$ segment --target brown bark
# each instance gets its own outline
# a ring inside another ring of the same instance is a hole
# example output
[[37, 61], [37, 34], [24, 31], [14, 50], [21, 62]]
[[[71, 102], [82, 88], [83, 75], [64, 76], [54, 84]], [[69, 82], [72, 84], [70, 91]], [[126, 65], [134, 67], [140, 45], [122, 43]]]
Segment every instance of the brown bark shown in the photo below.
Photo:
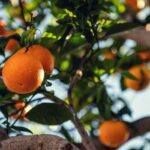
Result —
[[150, 32], [146, 31], [145, 27], [140, 27], [134, 30], [132, 30], [128, 32], [120, 33], [119, 35], [115, 35], [112, 37], [126, 39], [131, 39], [135, 41], [139, 44], [146, 47], [150, 48], [150, 41], [149, 43], [150, 36]]
[[53, 135], [31, 135], [29, 136], [24, 136], [12, 137], [6, 140], [1, 141], [0, 146], [0, 150], [80, 150], [72, 144], [61, 138]]
[[[6, 139], [7, 137], [3, 130], [2, 132], [0, 132], [1, 143], [0, 144], [0, 150], [80, 150], [85, 150], [83, 144], [74, 144], [78, 147], [76, 147], [65, 140], [59, 137], [52, 135], [39, 135], [23, 136], [13, 137]], [[131, 131], [131, 135], [129, 140], [137, 136], [140, 136], [150, 131], [150, 117], [146, 117], [135, 121], [131, 124], [135, 132]], [[97, 150], [106, 150], [106, 148], [99, 142], [100, 141], [96, 139], [92, 141], [94, 143]], [[109, 150], [111, 150], [110, 148]]]
[[131, 138], [135, 138], [134, 137], [143, 135], [148, 132], [150, 131], [150, 117], [145, 117], [143, 118], [142, 118], [133, 122], [132, 125], [135, 130], [131, 135]]

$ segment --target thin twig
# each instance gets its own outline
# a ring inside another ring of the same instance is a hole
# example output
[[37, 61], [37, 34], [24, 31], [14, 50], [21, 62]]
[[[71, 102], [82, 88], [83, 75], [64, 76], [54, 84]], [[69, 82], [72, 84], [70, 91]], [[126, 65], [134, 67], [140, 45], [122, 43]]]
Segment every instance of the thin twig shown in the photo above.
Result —
[[[25, 106], [15, 112], [16, 115], [19, 111], [20, 113], [16, 120], [14, 121], [10, 127], [10, 128], [15, 125], [17, 121], [21, 118], [24, 110], [28, 105], [34, 101], [36, 101], [41, 100], [45, 97], [39, 98], [32, 100], [35, 95], [34, 93], [29, 100], [29, 101], [25, 103]], [[22, 112], [20, 112], [20, 111], [21, 111]]]
[[94, 36], [95, 39], [98, 47], [98, 49], [100, 49], [98, 36], [97, 31], [98, 30], [95, 30], [93, 19], [91, 15], [89, 16], [92, 27], [93, 32]]
[[23, 5], [22, 0], [19, 0], [19, 4], [22, 18], [25, 25], [25, 27], [26, 29], [28, 25], [25, 18], [24, 8]]

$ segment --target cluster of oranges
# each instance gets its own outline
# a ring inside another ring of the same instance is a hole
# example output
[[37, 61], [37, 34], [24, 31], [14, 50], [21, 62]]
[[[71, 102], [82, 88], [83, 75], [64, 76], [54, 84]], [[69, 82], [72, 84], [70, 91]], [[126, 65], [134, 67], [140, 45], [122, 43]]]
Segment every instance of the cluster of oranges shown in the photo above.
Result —
[[4, 83], [8, 89], [12, 92], [14, 92], [20, 94], [25, 94], [30, 93], [34, 91], [41, 86], [42, 83], [44, 78], [44, 72], [49, 73], [51, 73], [54, 67], [54, 59], [50, 51], [46, 48], [40, 45], [33, 45], [31, 46], [22, 48], [19, 50], [6, 61], [3, 67], [2, 71], [2, 75]]
[[[15, 32], [14, 31], [6, 30], [5, 25], [6, 27], [6, 24], [4, 20], [0, 20], [0, 37], [7, 37], [13, 35]], [[18, 41], [14, 39], [10, 39], [5, 47], [5, 50], [12, 52], [19, 47], [19, 42]]]
[[116, 148], [123, 144], [123, 143], [127, 141], [130, 135], [130, 131], [126, 124], [123, 122], [119, 120], [107, 120], [109, 121], [105, 121], [100, 125], [99, 130], [99, 138], [102, 144], [106, 145], [107, 146], [112, 148]]

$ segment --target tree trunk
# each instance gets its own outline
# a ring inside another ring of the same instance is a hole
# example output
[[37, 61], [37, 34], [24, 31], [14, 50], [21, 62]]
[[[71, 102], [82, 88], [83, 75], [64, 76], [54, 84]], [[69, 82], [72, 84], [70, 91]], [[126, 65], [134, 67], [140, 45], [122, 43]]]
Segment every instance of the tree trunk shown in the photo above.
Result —
[[59, 137], [52, 135], [31, 135], [29, 136], [22, 136], [12, 137], [5, 140], [1, 141], [0, 146], [0, 150], [80, 150], [72, 144], [65, 140]]

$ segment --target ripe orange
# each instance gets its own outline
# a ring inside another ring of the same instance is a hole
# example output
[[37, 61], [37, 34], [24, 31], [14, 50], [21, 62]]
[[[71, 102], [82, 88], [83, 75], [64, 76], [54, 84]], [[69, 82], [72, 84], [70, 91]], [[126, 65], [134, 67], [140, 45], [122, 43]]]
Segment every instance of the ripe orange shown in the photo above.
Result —
[[147, 87], [149, 83], [149, 75], [147, 69], [145, 65], [140, 65], [133, 67], [128, 70], [130, 74], [131, 74], [139, 80], [134, 80], [129, 78], [125, 78], [124, 81], [125, 86], [128, 88], [130, 88], [136, 90], [141, 90]]
[[150, 69], [148, 64], [144, 64], [142, 65], [143, 69], [144, 73], [145, 73], [149, 80], [150, 82]]
[[[18, 41], [14, 39], [10, 39], [7, 44], [5, 48], [5, 50], [12, 52], [18, 48], [19, 46], [19, 42]], [[11, 35], [15, 33], [12, 31], [6, 31], [3, 36], [6, 37], [10, 36]]]
[[132, 9], [136, 12], [139, 10], [138, 5], [138, 0], [125, 0], [125, 3]]
[[141, 51], [137, 53], [138, 56], [141, 60], [146, 62], [150, 60], [150, 51]]
[[111, 52], [106, 52], [104, 55], [104, 59], [115, 59], [115, 54]]
[[4, 20], [0, 20], [0, 27], [5, 27], [6, 26], [6, 22]]
[[33, 45], [29, 47], [28, 48], [28, 49], [25, 47], [19, 50], [18, 53], [22, 53], [26, 52], [26, 53], [31, 55], [41, 62], [41, 63], [43, 66], [44, 71], [48, 73], [51, 73], [54, 68], [54, 60], [53, 56], [50, 51], [46, 48], [40, 45]]
[[118, 147], [126, 141], [129, 137], [130, 133], [128, 128], [125, 123], [121, 122], [123, 121], [115, 120], [108, 120], [110, 121], [105, 121], [100, 125], [99, 130], [99, 138], [102, 143], [103, 144], [107, 146], [112, 148], [116, 148]]
[[23, 108], [25, 106], [25, 102], [17, 102], [15, 105], [15, 107], [17, 110]]
[[11, 57], [6, 61], [2, 70], [2, 75], [4, 83], [9, 90], [16, 93], [21, 94], [25, 94], [30, 93], [36, 90], [41, 85], [44, 78], [44, 71], [42, 66], [41, 63], [32, 56], [27, 54], [28, 53], [17, 53]]
[[1, 36], [5, 33], [5, 29], [6, 23], [4, 20], [0, 20], [0, 36]]

